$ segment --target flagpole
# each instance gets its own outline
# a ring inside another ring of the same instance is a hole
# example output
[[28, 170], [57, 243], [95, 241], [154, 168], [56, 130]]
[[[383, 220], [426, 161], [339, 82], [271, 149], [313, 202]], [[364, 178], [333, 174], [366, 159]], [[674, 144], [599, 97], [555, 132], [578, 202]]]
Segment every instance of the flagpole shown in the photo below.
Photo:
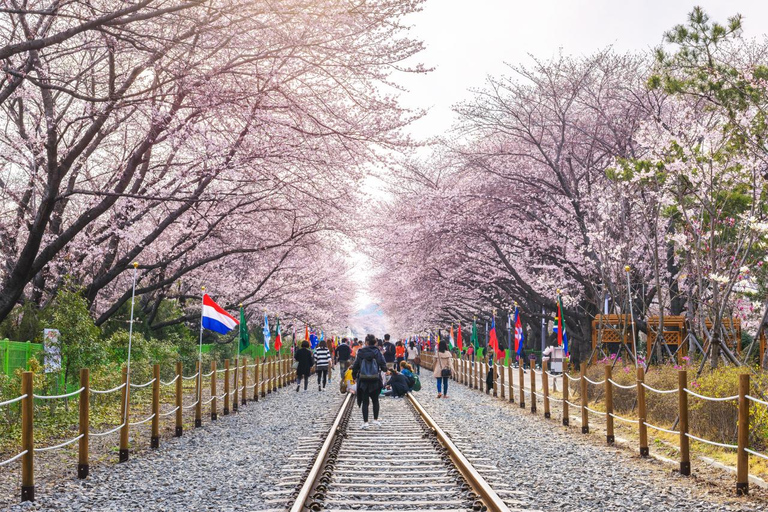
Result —
[[[137, 271], [139, 263], [134, 261], [133, 265], [134, 269], [133, 277], [131, 305], [129, 327], [129, 338], [126, 368], [126, 386], [129, 387], [131, 378], [130, 372], [130, 368], [132, 344], [132, 338], [134, 319], [135, 291], [137, 279]], [[128, 423], [128, 417], [127, 413], [129, 393], [127, 388], [123, 395], [125, 398], [123, 406], [123, 413], [124, 421]]]
[[[206, 286], [201, 287], [202, 292], [201, 315], [199, 337], [199, 354], [198, 359], [199, 365], [199, 370], [202, 374], [202, 348], [203, 326], [203, 308]], [[197, 395], [196, 399], [200, 401], [202, 394], [202, 376], [198, 380], [198, 384], [196, 387]]]
[[638, 358], [636, 342], [635, 325], [634, 314], [632, 306], [631, 295], [630, 282], [630, 278], [629, 274], [631, 269], [629, 265], [624, 266], [625, 271], [627, 284], [628, 307], [629, 307], [631, 319], [631, 325], [633, 340], [633, 348], [635, 364], [637, 369], [638, 363]]
[[[242, 328], [241, 330], [239, 323], [238, 326], [238, 343], [236, 361], [236, 367], [239, 367], [239, 363], [240, 349], [242, 342]], [[243, 303], [239, 303], [239, 307], [242, 313]]]

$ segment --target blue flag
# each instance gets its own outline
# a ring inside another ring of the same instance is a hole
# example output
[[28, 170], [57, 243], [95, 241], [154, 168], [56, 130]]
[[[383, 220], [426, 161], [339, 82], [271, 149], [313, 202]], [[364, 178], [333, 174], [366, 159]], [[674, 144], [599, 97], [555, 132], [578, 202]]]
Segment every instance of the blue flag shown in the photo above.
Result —
[[264, 341], [264, 346], [265, 352], [269, 351], [270, 347], [271, 336], [268, 321], [268, 317], [265, 311], [264, 318], [264, 325], [263, 329]]

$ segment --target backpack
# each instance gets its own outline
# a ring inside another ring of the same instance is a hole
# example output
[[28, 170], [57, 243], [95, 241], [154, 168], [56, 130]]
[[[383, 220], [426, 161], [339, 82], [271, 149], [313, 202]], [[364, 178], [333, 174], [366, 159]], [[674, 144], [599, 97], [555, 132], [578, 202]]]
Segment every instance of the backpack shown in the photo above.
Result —
[[384, 345], [384, 350], [385, 354], [389, 355], [393, 355], [395, 352], [395, 346], [390, 342], [389, 342]]
[[414, 392], [420, 391], [421, 387], [420, 379], [419, 379], [418, 375], [414, 375], [413, 379], [414, 381], [412, 388]]
[[359, 379], [363, 381], [372, 381], [380, 379], [380, 375], [378, 362], [374, 356], [370, 356], [362, 360], [359, 375]]

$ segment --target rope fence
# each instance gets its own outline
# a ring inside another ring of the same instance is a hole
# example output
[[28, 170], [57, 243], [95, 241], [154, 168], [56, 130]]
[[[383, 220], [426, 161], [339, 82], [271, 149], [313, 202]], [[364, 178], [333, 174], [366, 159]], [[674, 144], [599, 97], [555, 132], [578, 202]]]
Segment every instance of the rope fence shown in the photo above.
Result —
[[[615, 443], [614, 420], [626, 423], [637, 429], [637, 440], [641, 457], [649, 455], [648, 429], [677, 436], [680, 454], [680, 473], [686, 476], [691, 475], [690, 440], [725, 449], [737, 451], [736, 490], [738, 495], [748, 494], [749, 456], [768, 460], [768, 454], [749, 449], [750, 405], [757, 407], [768, 407], [768, 402], [750, 395], [750, 375], [745, 373], [739, 376], [738, 394], [720, 397], [703, 395], [688, 388], [687, 370], [678, 370], [678, 387], [671, 389], [657, 389], [645, 383], [645, 368], [638, 367], [635, 382], [631, 384], [620, 384], [612, 379], [612, 366], [604, 365], [605, 379], [593, 380], [586, 375], [587, 364], [582, 364], [579, 376], [571, 375], [566, 371], [560, 374], [550, 373], [545, 360], [540, 371], [532, 367], [526, 372], [522, 366], [522, 359], [518, 365], [493, 363], [486, 358], [474, 360], [459, 358], [454, 359], [451, 378], [470, 388], [513, 402], [517, 400], [521, 408], [525, 408], [526, 395], [530, 401], [530, 412], [537, 413], [537, 401], [543, 402], [545, 419], [551, 417], [550, 404], [554, 402], [560, 405], [563, 426], [569, 427], [573, 408], [581, 411], [581, 433], [589, 433], [589, 413], [603, 417], [608, 445]], [[700, 437], [690, 432], [688, 399], [692, 397], [709, 402], [738, 401], [737, 444], [730, 444]], [[647, 422], [646, 392], [662, 395], [678, 395], [678, 419], [674, 428], [667, 428]], [[622, 417], [614, 412], [613, 398], [615, 389], [634, 390], [634, 404], [632, 408], [636, 411], [636, 417]], [[606, 410], [602, 411], [589, 406], [589, 385], [603, 389], [600, 395]], [[421, 355], [422, 365], [429, 369], [434, 367], [434, 355], [426, 352]], [[562, 398], [550, 394], [550, 380], [555, 387], [562, 377]], [[528, 388], [524, 378], [527, 373], [530, 378]], [[580, 402], [569, 396], [573, 391]], [[513, 376], [516, 370], [518, 374], [517, 384]], [[540, 380], [541, 392], [536, 390]]]
[[[122, 369], [122, 383], [110, 389], [93, 389], [90, 384], [90, 372], [87, 368], [80, 371], [80, 387], [75, 391], [58, 395], [43, 395], [34, 393], [34, 375], [31, 371], [22, 373], [22, 395], [0, 403], [0, 407], [20, 403], [21, 407], [21, 452], [8, 459], [0, 462], [0, 468], [21, 460], [21, 491], [22, 501], [34, 501], [34, 454], [62, 449], [78, 443], [78, 478], [87, 478], [89, 471], [89, 441], [91, 437], [102, 438], [119, 432], [119, 462], [128, 461], [130, 428], [146, 424], [151, 424], [151, 448], [159, 448], [161, 419], [173, 416], [176, 438], [183, 434], [183, 410], [194, 410], [194, 427], [202, 427], [202, 405], [210, 406], [211, 421], [218, 418], [218, 401], [224, 399], [224, 415], [238, 410], [238, 405], [245, 405], [249, 399], [254, 401], [289, 384], [293, 379], [290, 355], [278, 355], [255, 360], [252, 364], [247, 364], [247, 358], [241, 358], [234, 368], [230, 368], [230, 361], [226, 359], [224, 369], [217, 369], [215, 361], [211, 363], [211, 372], [202, 373], [199, 361], [194, 375], [183, 376], [181, 362], [176, 363], [175, 376], [167, 382], [160, 379], [160, 365], [153, 365], [153, 378], [145, 383], [135, 384], [131, 382], [128, 366]], [[34, 417], [35, 399], [43, 401], [76, 398], [78, 402], [79, 414], [78, 435], [54, 445], [43, 447], [34, 447]], [[106, 395], [121, 392], [121, 409], [118, 425], [101, 432], [96, 432], [91, 429], [90, 397], [94, 395]], [[131, 421], [131, 390], [150, 388], [151, 396], [151, 413], [141, 420]], [[171, 410], [160, 413], [161, 386], [175, 386], [171, 392], [174, 396]], [[195, 381], [195, 401], [187, 405], [182, 404], [184, 381]], [[209, 378], [210, 396], [207, 401], [203, 395], [203, 381]], [[218, 380], [223, 376], [224, 392], [217, 391]], [[248, 398], [245, 390], [254, 390]], [[230, 405], [232, 395], [236, 397]]]

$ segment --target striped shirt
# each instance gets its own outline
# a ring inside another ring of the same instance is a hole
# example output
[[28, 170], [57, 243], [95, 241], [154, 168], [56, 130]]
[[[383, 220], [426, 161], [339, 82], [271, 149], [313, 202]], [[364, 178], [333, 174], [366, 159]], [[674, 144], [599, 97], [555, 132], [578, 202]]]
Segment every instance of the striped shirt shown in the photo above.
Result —
[[330, 351], [326, 348], [317, 348], [314, 353], [315, 365], [318, 367], [326, 367], [330, 365], [331, 359], [331, 355]]

